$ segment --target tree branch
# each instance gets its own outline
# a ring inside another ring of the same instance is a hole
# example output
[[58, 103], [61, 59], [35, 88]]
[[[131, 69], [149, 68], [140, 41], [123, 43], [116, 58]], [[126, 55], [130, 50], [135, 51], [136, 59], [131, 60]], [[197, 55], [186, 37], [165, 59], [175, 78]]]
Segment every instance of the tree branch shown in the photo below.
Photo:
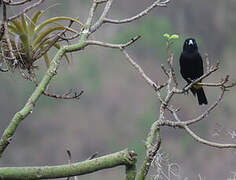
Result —
[[170, 1], [168, 0], [162, 2], [161, 0], [158, 0], [156, 1], [150, 6], [140, 13], [130, 18], [125, 19], [121, 20], [116, 20], [105, 18], [104, 17], [103, 23], [110, 23], [117, 24], [128, 23], [136, 20], [146, 15], [153, 9], [158, 6], [161, 7], [166, 7], [168, 2]]
[[142, 36], [139, 35], [137, 36], [136, 36], [129, 41], [129, 42], [122, 44], [114, 44], [102, 42], [93, 40], [87, 40], [86, 43], [88, 45], [96, 45], [104, 47], [113, 48], [121, 49], [119, 48], [125, 48], [132, 44], [136, 41]]
[[144, 180], [146, 177], [150, 168], [152, 162], [156, 154], [160, 147], [161, 143], [160, 130], [158, 126], [157, 125], [157, 121], [153, 123], [148, 134], [145, 144], [146, 149], [146, 153], [145, 160], [144, 160], [141, 168], [138, 174], [137, 179], [138, 180]]
[[[76, 176], [95, 172], [96, 171], [119, 166], [126, 166], [128, 169], [134, 165], [136, 161], [136, 154], [132, 151], [128, 151], [126, 148], [125, 150], [93, 159], [81, 162], [73, 163], [64, 165], [54, 166], [31, 167], [10, 167], [0, 168], [0, 179], [4, 180], [13, 179], [17, 179], [21, 180], [25, 179], [29, 180], [46, 179], [60, 178], [72, 176]], [[135, 180], [130, 177], [129, 175], [127, 179], [128, 180]]]
[[3, 3], [3, 18], [5, 33], [6, 40], [8, 45], [9, 51], [11, 58], [11, 59], [13, 62], [14, 60], [13, 65], [16, 65], [18, 63], [16, 58], [13, 52], [13, 48], [11, 43], [10, 40], [8, 32], [8, 22], [6, 18], [7, 18], [6, 15], [7, 17], [6, 12], [6, 5], [7, 4]]
[[24, 0], [17, 2], [12, 2], [8, 1], [8, 2], [5, 0], [2, 1], [7, 5], [14, 6], [24, 5], [23, 4], [33, 1], [31, 0]]
[[175, 86], [174, 89], [173, 88], [174, 92], [175, 93], [180, 94], [184, 93], [189, 90], [192, 86], [198, 83], [202, 80], [211, 75], [211, 74], [219, 69], [219, 64], [217, 64], [217, 65], [213, 67], [213, 66], [211, 67], [209, 71], [204, 74], [199, 78], [193, 81], [187, 86], [183, 89], [182, 90], [178, 90]]
[[39, 0], [39, 1], [35, 3], [30, 6], [26, 7], [24, 10], [17, 14], [7, 19], [11, 21], [12, 20], [17, 18], [23, 14], [36, 7], [44, 2], [44, 0]]
[[[94, 32], [101, 27], [101, 26], [104, 22], [104, 20], [107, 14], [110, 9], [113, 2], [113, 0], [106, 0], [106, 5], [102, 14], [96, 23], [92, 26], [91, 25], [90, 32], [91, 33], [93, 33]], [[98, 1], [97, 2], [98, 4]]]
[[69, 95], [72, 94], [72, 90], [70, 90], [70, 91], [62, 95], [55, 94], [46, 92], [45, 90], [43, 93], [44, 95], [50, 97], [58, 99], [80, 99], [81, 95], [85, 92], [82, 90], [79, 92], [74, 92], [74, 93], [73, 95]]
[[[177, 87], [178, 84], [176, 80], [173, 65], [173, 56], [169, 56], [168, 62], [169, 66], [169, 69], [166, 69], [163, 65], [161, 66], [164, 72], [168, 76], [167, 85], [167, 94], [164, 101], [157, 90], [158, 97], [161, 103], [159, 112], [160, 114], [159, 118], [152, 126], [145, 144], [149, 143], [149, 139], [154, 140], [152, 136], [156, 133], [159, 138], [157, 138], [156, 144], [152, 142], [151, 145], [146, 151], [146, 156], [144, 162], [140, 171], [138, 175], [138, 180], [143, 180], [146, 176], [149, 169], [151, 160], [156, 154], [159, 147], [158, 143], [160, 143], [160, 139], [159, 128], [163, 126], [177, 127], [185, 129], [187, 133], [193, 137], [197, 141], [206, 145], [219, 148], [236, 148], [236, 144], [225, 144], [212, 142], [201, 138], [194, 133], [188, 126], [189, 125], [197, 122], [201, 120], [215, 108], [222, 99], [227, 86], [226, 83], [228, 82], [229, 76], [227, 76], [222, 82], [218, 83], [198, 83], [203, 79], [207, 77], [214, 72], [219, 69], [219, 63], [214, 67], [209, 68], [209, 71], [201, 77], [194, 81], [182, 90], [178, 90]], [[195, 84], [200, 84], [208, 86], [217, 87], [221, 87], [222, 91], [217, 101], [211, 106], [201, 115], [197, 118], [193, 120], [184, 121], [180, 121], [176, 113], [178, 111], [172, 107], [169, 103], [175, 94], [182, 94], [191, 88]], [[153, 87], [157, 86], [146, 74], [142, 69], [128, 54], [125, 50], [121, 48], [121, 50], [131, 64], [143, 78], [147, 83]], [[170, 111], [173, 115], [177, 121], [177, 122], [166, 120], [164, 114], [166, 109]], [[228, 85], [228, 87], [232, 87], [236, 85], [236, 83], [232, 83], [231, 85]], [[171, 87], [172, 79], [174, 82], [174, 87]], [[158, 148], [152, 148], [153, 146]]]
[[206, 139], [201, 138], [192, 131], [188, 126], [184, 125], [183, 127], [188, 133], [190, 135], [194, 138], [193, 139], [201, 143], [212, 147], [221, 148], [236, 148], [236, 144], [227, 144], [217, 143], [205, 140]]
[[5, 130], [1, 138], [0, 143], [0, 157], [10, 142], [10, 141], [16, 130], [21, 121], [27, 117], [32, 111], [37, 101], [46, 89], [49, 83], [53, 77], [57, 74], [57, 70], [59, 66], [61, 58], [65, 54], [63, 53], [77, 51], [83, 49], [86, 45], [85, 41], [88, 34], [84, 33], [81, 36], [79, 43], [73, 45], [67, 46], [60, 48], [51, 62], [49, 67], [38, 86], [37, 86], [25, 105], [19, 112], [17, 112], [11, 121], [9, 125]]

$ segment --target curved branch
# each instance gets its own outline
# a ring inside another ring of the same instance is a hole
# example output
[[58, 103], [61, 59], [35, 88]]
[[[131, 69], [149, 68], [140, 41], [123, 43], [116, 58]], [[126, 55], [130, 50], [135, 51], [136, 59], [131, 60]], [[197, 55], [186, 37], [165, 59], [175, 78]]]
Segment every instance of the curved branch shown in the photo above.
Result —
[[209, 141], [206, 140], [200, 137], [193, 132], [188, 126], [184, 125], [183, 127], [193, 138], [195, 140], [203, 144], [205, 144], [212, 147], [221, 148], [236, 148], [236, 144], [225, 144], [217, 143]]
[[[0, 179], [5, 179], [3, 180], [12, 179], [17, 179], [21, 180], [26, 179], [30, 180], [43, 179], [62, 178], [64, 177], [75, 176], [92, 173], [96, 171], [119, 166], [123, 165], [129, 167], [134, 165], [136, 161], [136, 154], [132, 151], [128, 151], [126, 148], [125, 150], [93, 159], [81, 162], [73, 163], [64, 165], [54, 166], [31, 167], [12, 167], [0, 168]], [[135, 180], [131, 178], [127, 180]]]
[[161, 121], [157, 122], [158, 126], [164, 126], [177, 127], [185, 129], [188, 134], [193, 137], [193, 139], [203, 144], [205, 144], [212, 147], [221, 148], [236, 148], [236, 144], [229, 144], [217, 143], [209, 141], [206, 140], [200, 137], [193, 132], [188, 126], [185, 120], [185, 122], [184, 122], [180, 120], [176, 113], [176, 112], [172, 111], [174, 112], [172, 113], [177, 121], [178, 122], [168, 121], [169, 120]]
[[46, 89], [49, 83], [53, 77], [57, 74], [57, 70], [60, 64], [60, 61], [64, 53], [76, 51], [83, 49], [86, 45], [85, 41], [89, 33], [83, 32], [78, 43], [76, 44], [62, 47], [59, 49], [51, 62], [49, 67], [38, 86], [37, 86], [25, 105], [20, 111], [16, 113], [8, 126], [4, 131], [2, 136], [0, 140], [0, 159], [2, 155], [2, 154], [10, 142], [17, 128], [21, 122], [23, 120], [31, 113], [37, 101]]
[[144, 160], [141, 168], [138, 174], [137, 180], [144, 180], [146, 177], [150, 168], [152, 162], [156, 154], [160, 147], [161, 143], [161, 139], [159, 126], [157, 126], [158, 121], [157, 121], [153, 123], [148, 134], [145, 144], [146, 149], [146, 153], [145, 160]]
[[221, 148], [236, 148], [236, 144], [231, 144], [217, 143], [206, 140], [202, 138], [197, 135], [186, 125], [184, 121], [180, 121], [180, 120], [176, 114], [175, 112], [174, 115], [177, 120], [178, 118], [178, 122], [174, 122], [169, 120], [162, 120], [156, 121], [156, 126], [160, 127], [163, 126], [167, 126], [175, 128], [177, 127], [186, 130], [191, 137], [195, 140], [201, 143], [212, 147]]
[[105, 18], [104, 18], [103, 22], [106, 23], [120, 24], [124, 23], [128, 23], [138, 19], [146, 15], [153, 9], [158, 6], [162, 7], [166, 7], [168, 2], [170, 1], [168, 0], [161, 2], [161, 0], [158, 0], [156, 1], [150, 6], [140, 13], [130, 18], [125, 19], [121, 20], [116, 20]]
[[106, 5], [102, 14], [98, 21], [90, 28], [90, 33], [92, 33], [94, 32], [105, 23], [120, 24], [124, 23], [128, 23], [136, 20], [146, 15], [153, 9], [158, 6], [163, 7], [167, 6], [167, 3], [171, 0], [167, 0], [162, 2], [161, 0], [157, 0], [150, 6], [144, 10], [140, 13], [130, 18], [125, 19], [121, 20], [115, 20], [107, 18], [106, 17], [106, 16], [108, 12], [111, 7], [113, 0], [105, 0], [101, 2], [107, 1]]
[[[91, 25], [90, 32], [91, 33], [92, 33], [96, 31], [99, 27], [101, 27], [104, 22], [104, 20], [107, 14], [110, 9], [113, 2], [113, 0], [105, 0], [107, 1], [106, 4], [105, 8], [104, 9], [102, 14], [96, 23], [92, 26]], [[98, 0], [97, 3], [99, 3]]]
[[217, 108], [217, 106], [222, 99], [224, 95], [225, 90], [223, 88], [222, 91], [219, 97], [214, 104], [211, 105], [206, 111], [196, 118], [191, 120], [184, 121], [185, 126], [186, 125], [190, 125], [194, 123], [198, 122], [207, 116], [211, 111], [215, 109], [216, 106]]
[[74, 92], [73, 95], [69, 95], [72, 94], [72, 88], [70, 91], [62, 95], [55, 94], [46, 92], [45, 90], [43, 93], [44, 95], [52, 98], [59, 99], [80, 99], [81, 95], [85, 92], [82, 90], [79, 92]]
[[39, 5], [45, 1], [43, 0], [39, 0], [39, 1], [30, 6], [26, 7], [24, 10], [17, 14], [7, 19], [11, 21], [12, 20], [16, 18], [17, 18], [23, 14], [27, 12], [33, 8], [37, 7]]
[[87, 40], [86, 43], [88, 45], [96, 45], [104, 47], [113, 48], [118, 48], [116, 49], [125, 48], [132, 44], [136, 41], [142, 36], [139, 35], [137, 36], [136, 36], [126, 43], [122, 44], [115, 44], [107, 43], [99, 41], [91, 40]]
[[183, 89], [181, 90], [180, 90], [175, 87], [174, 88], [174, 93], [180, 94], [184, 93], [190, 89], [191, 87], [199, 82], [203, 79], [207, 77], [213, 73], [214, 72], [218, 70], [219, 68], [219, 64], [218, 64], [215, 66], [210, 68], [210, 70], [206, 73], [204, 74], [199, 78], [193, 81]]
[[6, 5], [15, 6], [22, 5], [28, 2], [31, 2], [33, 0], [24, 0], [17, 2], [8, 2], [3, 0]]

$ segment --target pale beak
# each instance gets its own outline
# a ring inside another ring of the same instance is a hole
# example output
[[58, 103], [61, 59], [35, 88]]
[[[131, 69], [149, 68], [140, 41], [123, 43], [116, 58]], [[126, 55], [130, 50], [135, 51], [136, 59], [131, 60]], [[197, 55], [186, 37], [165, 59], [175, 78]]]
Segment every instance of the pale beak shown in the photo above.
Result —
[[193, 40], [189, 40], [188, 46], [189, 45], [193, 45]]

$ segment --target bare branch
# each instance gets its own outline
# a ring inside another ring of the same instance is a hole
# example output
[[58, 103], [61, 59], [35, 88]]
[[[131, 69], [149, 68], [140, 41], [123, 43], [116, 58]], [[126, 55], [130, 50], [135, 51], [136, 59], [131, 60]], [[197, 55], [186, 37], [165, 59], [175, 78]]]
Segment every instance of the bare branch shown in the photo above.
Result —
[[236, 144], [225, 144], [217, 143], [205, 140], [206, 139], [203, 139], [194, 133], [189, 127], [185, 125], [185, 126], [182, 127], [197, 141], [203, 144], [205, 144], [212, 147], [221, 148], [236, 148]]
[[206, 140], [200, 137], [193, 132], [185, 123], [186, 122], [180, 121], [180, 120], [175, 112], [173, 114], [178, 121], [178, 122], [169, 121], [169, 120], [160, 121], [156, 121], [158, 127], [163, 126], [177, 127], [185, 129], [188, 134], [193, 137], [193, 139], [203, 144], [205, 144], [212, 147], [221, 148], [236, 148], [236, 144], [229, 144], [217, 143]]
[[191, 120], [188, 120], [183, 123], [186, 125], [190, 125], [194, 123], [198, 122], [204, 118], [208, 115], [209, 115], [209, 113], [215, 109], [222, 99], [225, 91], [222, 89], [222, 92], [219, 97], [214, 104], [211, 105], [206, 111], [196, 118]]
[[57, 34], [55, 36], [50, 42], [44, 49], [40, 49], [40, 51], [34, 54], [33, 60], [34, 58], [35, 60], [40, 58], [41, 57], [46, 53], [47, 53], [50, 48], [56, 43], [58, 42], [61, 37], [65, 34], [68, 29], [69, 28], [71, 27], [74, 21], [70, 21], [69, 25], [61, 32], [60, 32]]
[[91, 33], [92, 33], [96, 31], [100, 26], [101, 28], [101, 26], [104, 22], [104, 20], [107, 14], [110, 9], [113, 2], [113, 0], [107, 0], [107, 2], [103, 12], [98, 21], [92, 26], [91, 25], [90, 32]]
[[136, 36], [129, 41], [129, 42], [122, 44], [114, 44], [102, 42], [93, 40], [88, 40], [86, 41], [87, 45], [96, 45], [104, 47], [112, 48], [116, 48], [120, 49], [121, 48], [125, 48], [132, 44], [136, 41], [142, 36], [139, 35], [137, 36]]
[[4, 22], [1, 23], [0, 34], [0, 41], [1, 41], [3, 36], [4, 36], [5, 29], [4, 26]]
[[207, 77], [213, 73], [214, 72], [218, 70], [219, 68], [219, 64], [218, 64], [215, 66], [210, 68], [210, 71], [205, 73], [206, 74], [204, 74], [199, 78], [195, 80], [187, 86], [182, 90], [181, 90], [174, 88], [174, 92], [178, 94], [181, 94], [187, 91], [194, 85], [201, 81], [203, 79]]
[[[6, 5], [3, 3], [2, 9], [2, 13], [3, 19], [1, 23], [0, 36], [0, 40], [1, 44], [0, 42], [1, 48], [2, 48], [2, 39], [5, 33], [6, 29], [5, 30], [5, 25], [7, 21], [6, 17], [7, 15], [6, 9]], [[6, 72], [9, 70], [7, 69], [2, 69], [2, 61], [4, 61], [4, 55], [3, 48], [2, 51], [1, 55], [0, 59], [1, 57], [0, 62], [0, 71], [2, 72]], [[1, 4], [3, 2], [0, 0]], [[8, 34], [7, 35], [8, 37]]]
[[39, 0], [39, 1], [35, 3], [30, 6], [27, 7], [22, 11], [16, 15], [13, 16], [7, 19], [9, 20], [10, 20], [10, 21], [16, 18], [17, 18], [23, 14], [36, 7], [44, 2], [44, 0]]
[[148, 77], [140, 66], [135, 62], [123, 48], [122, 48], [120, 49], [123, 54], [124, 54], [127, 59], [131, 64], [138, 72], [149, 85], [156, 90], [157, 90], [161, 87], [158, 85]]
[[95, 1], [99, 4], [107, 2], [109, 0], [97, 0]]
[[169, 65], [170, 71], [170, 75], [171, 77], [169, 78], [173, 79], [174, 84], [175, 82], [175, 86], [177, 89], [178, 84], [174, 69], [173, 64], [174, 55], [173, 54], [169, 54], [168, 60], [167, 61]]
[[[58, 34], [59, 37], [60, 35], [60, 39], [67, 41], [72, 40], [78, 38], [81, 34], [82, 33], [77, 33], [69, 37], [67, 37], [64, 35], [62, 35]], [[60, 40], [59, 39], [59, 41], [60, 41]]]
[[161, 68], [165, 75], [169, 78], [170, 76], [168, 71], [163, 64], [161, 64]]
[[15, 6], [22, 5], [26, 3], [33, 1], [31, 0], [24, 0], [17, 2], [12, 2], [4, 0], [3, 1], [6, 5]]
[[134, 61], [124, 49], [125, 48], [120, 48], [121, 51], [125, 56], [128, 61], [142, 77], [155, 91], [157, 96], [161, 103], [165, 105], [165, 107], [167, 106], [166, 102], [162, 99], [160, 92], [160, 90], [164, 87], [168, 85], [167, 83], [164, 83], [164, 85], [160, 85], [151, 80], [140, 66]]
[[138, 19], [146, 15], [153, 9], [158, 6], [161, 7], [166, 7], [168, 2], [170, 1], [168, 0], [161, 2], [161, 0], [158, 0], [156, 1], [150, 6], [140, 13], [130, 18], [125, 19], [121, 20], [115, 20], [106, 18], [105, 17], [103, 22], [106, 23], [120, 24], [124, 23], [128, 23]]
[[89, 30], [87, 31], [90, 31], [90, 29], [94, 15], [96, 9], [98, 4], [99, 4], [99, 1], [95, 0], [93, 0], [93, 3], [91, 9], [90, 7], [90, 11], [87, 19], [86, 26], [85, 28]]
[[[216, 87], [220, 86], [221, 87], [221, 91], [222, 91], [215, 103], [210, 106], [206, 111], [196, 118], [191, 120], [188, 120], [183, 123], [186, 125], [190, 125], [194, 123], [198, 122], [204, 118], [213, 110], [214, 110], [221, 101], [222, 100], [226, 89], [225, 85], [226, 81], [227, 83], [228, 81], [229, 76], [226, 76], [225, 80], [220, 83], [213, 84], [211, 85], [215, 85], [212, 87]], [[177, 118], [176, 120], [178, 120]]]
[[205, 53], [205, 59], [207, 67], [207, 69], [206, 67], [208, 73], [210, 70], [210, 65], [209, 58], [207, 53]]
[[[13, 64], [13, 66], [17, 64], [18, 62], [13, 52], [13, 48], [11, 43], [10, 40], [8, 32], [8, 24], [6, 20], [4, 23], [5, 33], [5, 35], [9, 50], [12, 62], [13, 61], [14, 61]], [[3, 5], [4, 7], [4, 4]]]
[[236, 148], [236, 144], [227, 144], [217, 143], [205, 140], [206, 139], [201, 138], [194, 133], [188, 126], [201, 120], [213, 110], [218, 104], [222, 99], [224, 94], [224, 88], [222, 88], [222, 92], [217, 101], [210, 107], [201, 115], [197, 118], [192, 120], [185, 121], [181, 121], [178, 116], [177, 117], [176, 111], [172, 110], [171, 111], [177, 122], [169, 121], [167, 120], [163, 121], [159, 121], [158, 124], [160, 126], [165, 126], [177, 127], [185, 129], [195, 140], [199, 142], [207, 145], [210, 146], [218, 148]]
[[82, 90], [79, 92], [74, 92], [74, 95], [69, 95], [73, 93], [72, 90], [73, 89], [69, 90], [70, 91], [62, 95], [60, 95], [49, 93], [45, 91], [43, 93], [44, 95], [50, 97], [58, 99], [80, 99], [81, 95], [85, 92]]

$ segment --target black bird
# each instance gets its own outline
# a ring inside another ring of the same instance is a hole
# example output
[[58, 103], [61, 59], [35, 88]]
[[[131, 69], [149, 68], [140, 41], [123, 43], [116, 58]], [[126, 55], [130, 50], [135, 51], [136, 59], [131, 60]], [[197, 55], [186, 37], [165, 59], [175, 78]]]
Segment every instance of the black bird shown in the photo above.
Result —
[[[180, 70], [182, 77], [186, 80], [188, 84], [187, 85], [191, 83], [191, 81], [196, 79], [202, 76], [204, 72], [202, 57], [198, 51], [198, 47], [196, 42], [195, 39], [191, 38], [187, 39], [186, 39], [183, 46], [183, 51], [181, 54], [179, 62], [180, 64]], [[203, 89], [202, 86], [198, 85], [193, 85], [190, 89], [194, 96], [197, 94], [199, 105], [206, 104], [208, 104], [208, 102]]]

